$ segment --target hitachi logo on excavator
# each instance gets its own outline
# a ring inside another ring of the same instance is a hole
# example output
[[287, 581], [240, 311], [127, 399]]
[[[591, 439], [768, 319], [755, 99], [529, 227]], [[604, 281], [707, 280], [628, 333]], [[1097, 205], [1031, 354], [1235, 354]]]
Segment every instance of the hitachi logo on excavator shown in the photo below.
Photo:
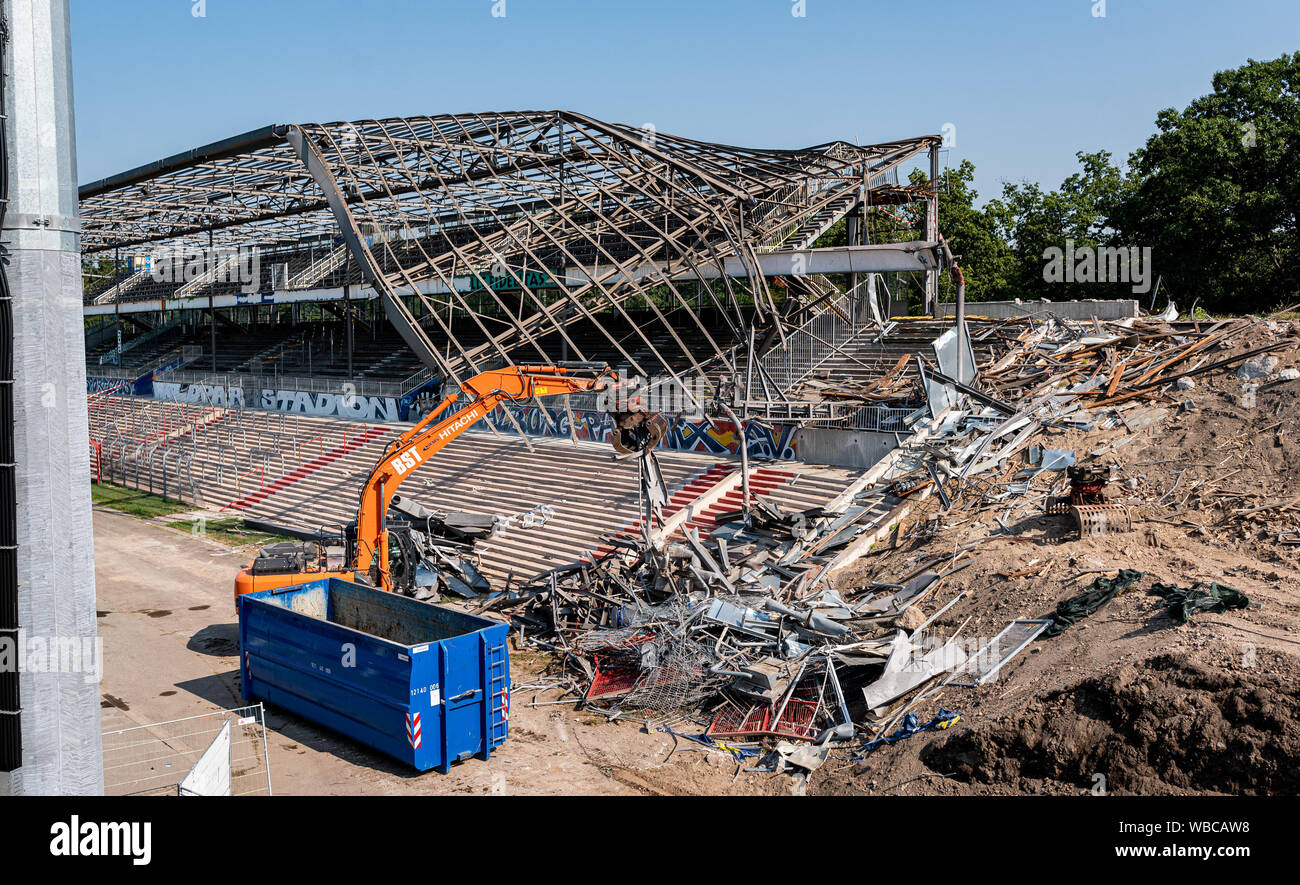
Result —
[[439, 433], [439, 439], [445, 439], [455, 434], [467, 425], [477, 420], [482, 414], [478, 408], [474, 408], [462, 417], [458, 419]]

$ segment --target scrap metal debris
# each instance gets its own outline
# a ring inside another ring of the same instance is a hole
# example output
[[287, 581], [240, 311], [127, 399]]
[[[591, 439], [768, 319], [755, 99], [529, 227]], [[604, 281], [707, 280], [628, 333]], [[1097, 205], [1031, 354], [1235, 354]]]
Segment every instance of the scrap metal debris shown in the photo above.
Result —
[[[1097, 525], [1128, 530], [1133, 520], [1126, 506], [1103, 495], [1116, 465], [1099, 461], [1173, 413], [1175, 382], [1295, 343], [1288, 339], [1217, 360], [1212, 354], [1250, 327], [1250, 320], [1176, 327], [1158, 318], [1076, 323], [1046, 313], [985, 324], [973, 338], [997, 338], [1003, 346], [985, 350], [976, 379], [960, 383], [917, 356], [916, 365], [930, 389], [947, 388], [946, 406], [917, 426], [851, 490], [824, 508], [791, 512], [759, 494], [746, 494], [744, 509], [716, 515], [715, 523], [664, 524], [653, 503], [664, 497], [641, 490], [645, 511], [638, 527], [606, 536], [607, 545], [587, 558], [518, 580], [480, 601], [479, 608], [508, 617], [520, 645], [554, 652], [555, 663], [541, 684], [560, 694], [540, 703], [569, 703], [747, 757], [766, 747], [767, 770], [814, 771], [828, 760], [830, 745], [851, 747], [849, 759], [922, 730], [947, 727], [959, 717], [945, 709], [923, 724], [912, 708], [945, 692], [979, 690], [1035, 639], [1055, 636], [1142, 577], [1136, 570], [1096, 579], [1091, 590], [1063, 602], [1049, 620], [1028, 611], [991, 638], [961, 637], [961, 628], [934, 630], [935, 621], [969, 592], [944, 593], [945, 580], [974, 561], [972, 551], [993, 537], [1019, 541], [1025, 525], [1052, 521], [1045, 514], [1073, 513], [1081, 535]], [[954, 538], [950, 555], [914, 559], [904, 574], [876, 572], [846, 587], [835, 579], [850, 562], [942, 536]], [[1043, 438], [1073, 430], [1120, 433], [1092, 455], [1047, 445]], [[1218, 605], [1238, 607], [1227, 587], [1168, 598], [1185, 613]], [[1053, 564], [1036, 560], [1007, 578], [1044, 577]], [[936, 612], [925, 618], [916, 605], [933, 599]], [[646, 464], [643, 485], [657, 473]]]

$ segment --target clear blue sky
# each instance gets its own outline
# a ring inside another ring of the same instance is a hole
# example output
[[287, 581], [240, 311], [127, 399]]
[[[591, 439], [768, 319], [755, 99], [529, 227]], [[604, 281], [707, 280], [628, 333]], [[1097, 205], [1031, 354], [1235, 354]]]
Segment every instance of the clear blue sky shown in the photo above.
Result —
[[1035, 180], [1054, 188], [1076, 168], [1076, 151], [1106, 149], [1123, 159], [1153, 131], [1156, 112], [1208, 92], [1213, 72], [1300, 49], [1300, 0], [1107, 0], [1105, 18], [1093, 17], [1094, 0], [933, 0], [927, 3], [869, 0], [804, 0], [805, 17], [794, 17], [795, 0], [505, 0], [505, 18], [493, 17], [495, 0], [206, 0], [206, 17], [193, 17], [194, 0], [71, 0], [80, 181], [85, 182], [271, 122], [312, 122], [465, 111], [562, 108], [704, 140], [758, 147], [801, 147], [838, 138], [866, 143], [940, 132], [946, 122], [955, 125], [956, 142], [946, 162], [974, 161], [981, 200], [999, 193], [1002, 181]]

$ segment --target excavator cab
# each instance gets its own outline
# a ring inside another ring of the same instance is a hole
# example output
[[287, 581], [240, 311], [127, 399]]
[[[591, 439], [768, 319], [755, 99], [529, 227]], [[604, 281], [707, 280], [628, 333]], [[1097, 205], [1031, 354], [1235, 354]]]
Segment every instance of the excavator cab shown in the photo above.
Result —
[[261, 548], [252, 563], [237, 574], [235, 586], [235, 598], [245, 593], [291, 586], [322, 578], [337, 577], [352, 579], [353, 572], [346, 570], [346, 563], [350, 561], [350, 549], [345, 546], [343, 539], [323, 537], [319, 540], [307, 541], [277, 542]]

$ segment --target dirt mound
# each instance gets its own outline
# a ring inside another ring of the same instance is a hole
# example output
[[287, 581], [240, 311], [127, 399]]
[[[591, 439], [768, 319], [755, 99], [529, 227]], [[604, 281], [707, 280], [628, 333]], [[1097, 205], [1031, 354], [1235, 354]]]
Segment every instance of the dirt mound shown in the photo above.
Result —
[[963, 730], [927, 746], [920, 758], [929, 767], [965, 782], [1017, 784], [1024, 790], [1036, 791], [1030, 781], [1054, 781], [1090, 789], [1099, 783], [1095, 775], [1103, 775], [1107, 791], [1143, 794], [1206, 791], [1239, 794], [1295, 794], [1300, 792], [1300, 773], [1293, 762], [1300, 754], [1300, 712], [1294, 700], [1300, 690], [1294, 660], [1282, 655], [1261, 655], [1251, 670], [1226, 670], [1194, 663], [1185, 656], [1165, 654], [1108, 675], [1091, 678], [1030, 703], [1019, 715], [984, 726]]

